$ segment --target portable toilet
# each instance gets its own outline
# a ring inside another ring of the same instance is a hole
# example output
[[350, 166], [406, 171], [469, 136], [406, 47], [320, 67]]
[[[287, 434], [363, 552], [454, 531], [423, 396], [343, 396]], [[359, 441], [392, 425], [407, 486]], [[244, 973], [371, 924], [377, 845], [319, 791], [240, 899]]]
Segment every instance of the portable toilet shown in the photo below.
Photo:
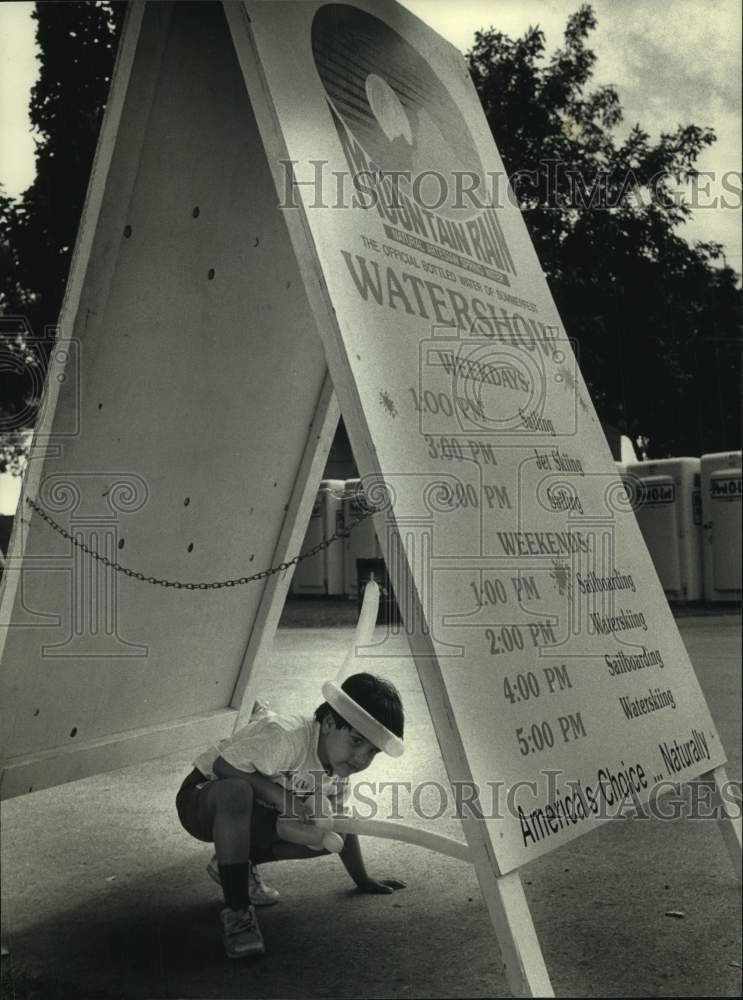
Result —
[[[296, 566], [291, 585], [291, 593], [298, 596], [323, 596], [325, 592], [325, 566], [324, 551], [322, 550], [308, 558], [301, 559]], [[310, 518], [301, 551], [302, 555], [323, 541], [322, 493], [318, 492], [314, 502]]]
[[[337, 479], [328, 479], [321, 482], [320, 491], [324, 538], [330, 538], [345, 527], [344, 513], [345, 480]], [[345, 539], [341, 538], [329, 545], [324, 551], [325, 581], [325, 591], [328, 596], [344, 596], [346, 592], [345, 579]]]
[[[359, 593], [359, 560], [377, 560], [383, 557], [376, 535], [371, 516], [357, 524], [345, 541], [345, 582], [347, 597], [357, 601]], [[349, 529], [354, 522], [369, 510], [360, 479], [350, 479], [345, 481], [344, 520], [345, 528]]]
[[706, 601], [741, 601], [741, 451], [702, 455], [701, 462], [702, 506], [704, 562], [704, 588]]
[[[343, 541], [339, 540], [298, 563], [292, 581], [291, 592], [298, 596], [344, 595], [344, 560]], [[320, 543], [329, 539], [343, 526], [343, 504], [344, 480], [322, 480], [319, 487], [301, 551], [305, 553]]]
[[676, 602], [700, 601], [703, 597], [702, 540], [699, 500], [700, 488], [700, 459], [686, 457], [630, 463], [626, 465], [627, 473], [639, 480], [639, 503], [635, 510], [637, 520], [665, 593], [669, 600]]

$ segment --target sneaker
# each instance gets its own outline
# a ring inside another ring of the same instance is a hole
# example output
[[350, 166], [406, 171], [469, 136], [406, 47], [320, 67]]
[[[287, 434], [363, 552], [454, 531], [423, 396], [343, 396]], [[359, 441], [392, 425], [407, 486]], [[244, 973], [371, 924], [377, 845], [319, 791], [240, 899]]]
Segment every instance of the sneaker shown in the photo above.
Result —
[[261, 955], [265, 953], [265, 944], [255, 914], [254, 908], [251, 904], [247, 909], [236, 911], [225, 907], [220, 914], [223, 927], [223, 940], [227, 957], [235, 959]]
[[[261, 875], [255, 865], [250, 864], [249, 891], [251, 903], [256, 906], [270, 906], [279, 902], [280, 894], [278, 890], [265, 883]], [[222, 885], [216, 855], [213, 855], [206, 868], [208, 874], [217, 884]]]

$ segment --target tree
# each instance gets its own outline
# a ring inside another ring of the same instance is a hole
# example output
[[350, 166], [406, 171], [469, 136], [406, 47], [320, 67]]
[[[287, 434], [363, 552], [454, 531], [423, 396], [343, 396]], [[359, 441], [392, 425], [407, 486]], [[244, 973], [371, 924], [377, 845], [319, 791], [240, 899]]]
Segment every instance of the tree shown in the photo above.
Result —
[[596, 56], [585, 44], [597, 21], [591, 7], [585, 4], [567, 20], [563, 46], [545, 63], [545, 34], [534, 27], [516, 41], [493, 29], [478, 32], [468, 58], [470, 71], [569, 337], [576, 341], [580, 363], [600, 417], [634, 438], [647, 437], [652, 455], [693, 454], [739, 447], [738, 414], [740, 293], [733, 270], [717, 266], [723, 248], [710, 242], [691, 246], [677, 231], [692, 209], [673, 194], [675, 186], [695, 176], [698, 155], [716, 139], [711, 129], [685, 125], [655, 141], [637, 124], [622, 143], [614, 135], [623, 115], [615, 87], [599, 87], [587, 92]]
[[113, 67], [117, 42], [126, 4], [119, 2], [37, 3], [33, 14], [40, 53], [40, 73], [31, 95], [30, 118], [37, 135], [36, 179], [18, 202], [0, 194], [0, 259], [3, 265], [0, 287], [0, 306], [6, 319], [2, 330], [0, 378], [0, 471], [17, 470], [24, 451], [22, 429], [32, 426], [38, 401], [39, 372], [45, 371], [51, 342], [45, 332], [57, 322]]

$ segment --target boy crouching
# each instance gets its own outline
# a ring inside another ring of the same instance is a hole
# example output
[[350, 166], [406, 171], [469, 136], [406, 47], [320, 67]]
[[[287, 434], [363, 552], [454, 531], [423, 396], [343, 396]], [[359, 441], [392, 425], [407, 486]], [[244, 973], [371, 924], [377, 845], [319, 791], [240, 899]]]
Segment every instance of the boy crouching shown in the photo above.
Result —
[[[255, 866], [271, 861], [315, 857], [329, 852], [284, 839], [278, 834], [287, 830], [286, 818], [310, 824], [319, 793], [329, 799], [334, 812], [342, 813], [349, 793], [349, 776], [367, 768], [382, 749], [395, 756], [402, 752], [404, 716], [400, 695], [392, 684], [367, 672], [349, 676], [340, 688], [331, 682], [322, 687], [326, 699], [311, 716], [284, 716], [263, 710], [229, 738], [196, 759], [195, 766], [178, 791], [176, 806], [182, 826], [196, 839], [214, 844], [215, 854], [207, 870], [222, 886], [225, 905], [220, 914], [227, 957], [240, 958], [261, 954], [266, 950], [253, 907], [278, 902], [278, 892], [264, 883]], [[406, 883], [390, 878], [376, 880], [367, 875], [357, 836], [347, 834], [340, 852], [340, 859], [361, 893], [388, 893], [404, 887]]]

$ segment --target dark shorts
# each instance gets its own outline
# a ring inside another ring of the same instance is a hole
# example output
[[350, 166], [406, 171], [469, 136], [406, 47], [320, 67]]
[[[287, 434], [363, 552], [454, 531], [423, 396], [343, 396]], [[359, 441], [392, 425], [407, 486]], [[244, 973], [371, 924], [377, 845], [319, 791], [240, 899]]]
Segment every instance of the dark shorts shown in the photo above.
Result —
[[[208, 791], [213, 782], [203, 776], [200, 771], [194, 769], [183, 782], [176, 796], [176, 807], [181, 824], [190, 835], [203, 842], [213, 842], [213, 820], [208, 802]], [[251, 817], [251, 845], [250, 854], [252, 862], [259, 864], [274, 859], [273, 844], [276, 839], [276, 823], [279, 816], [278, 811], [254, 799]]]

